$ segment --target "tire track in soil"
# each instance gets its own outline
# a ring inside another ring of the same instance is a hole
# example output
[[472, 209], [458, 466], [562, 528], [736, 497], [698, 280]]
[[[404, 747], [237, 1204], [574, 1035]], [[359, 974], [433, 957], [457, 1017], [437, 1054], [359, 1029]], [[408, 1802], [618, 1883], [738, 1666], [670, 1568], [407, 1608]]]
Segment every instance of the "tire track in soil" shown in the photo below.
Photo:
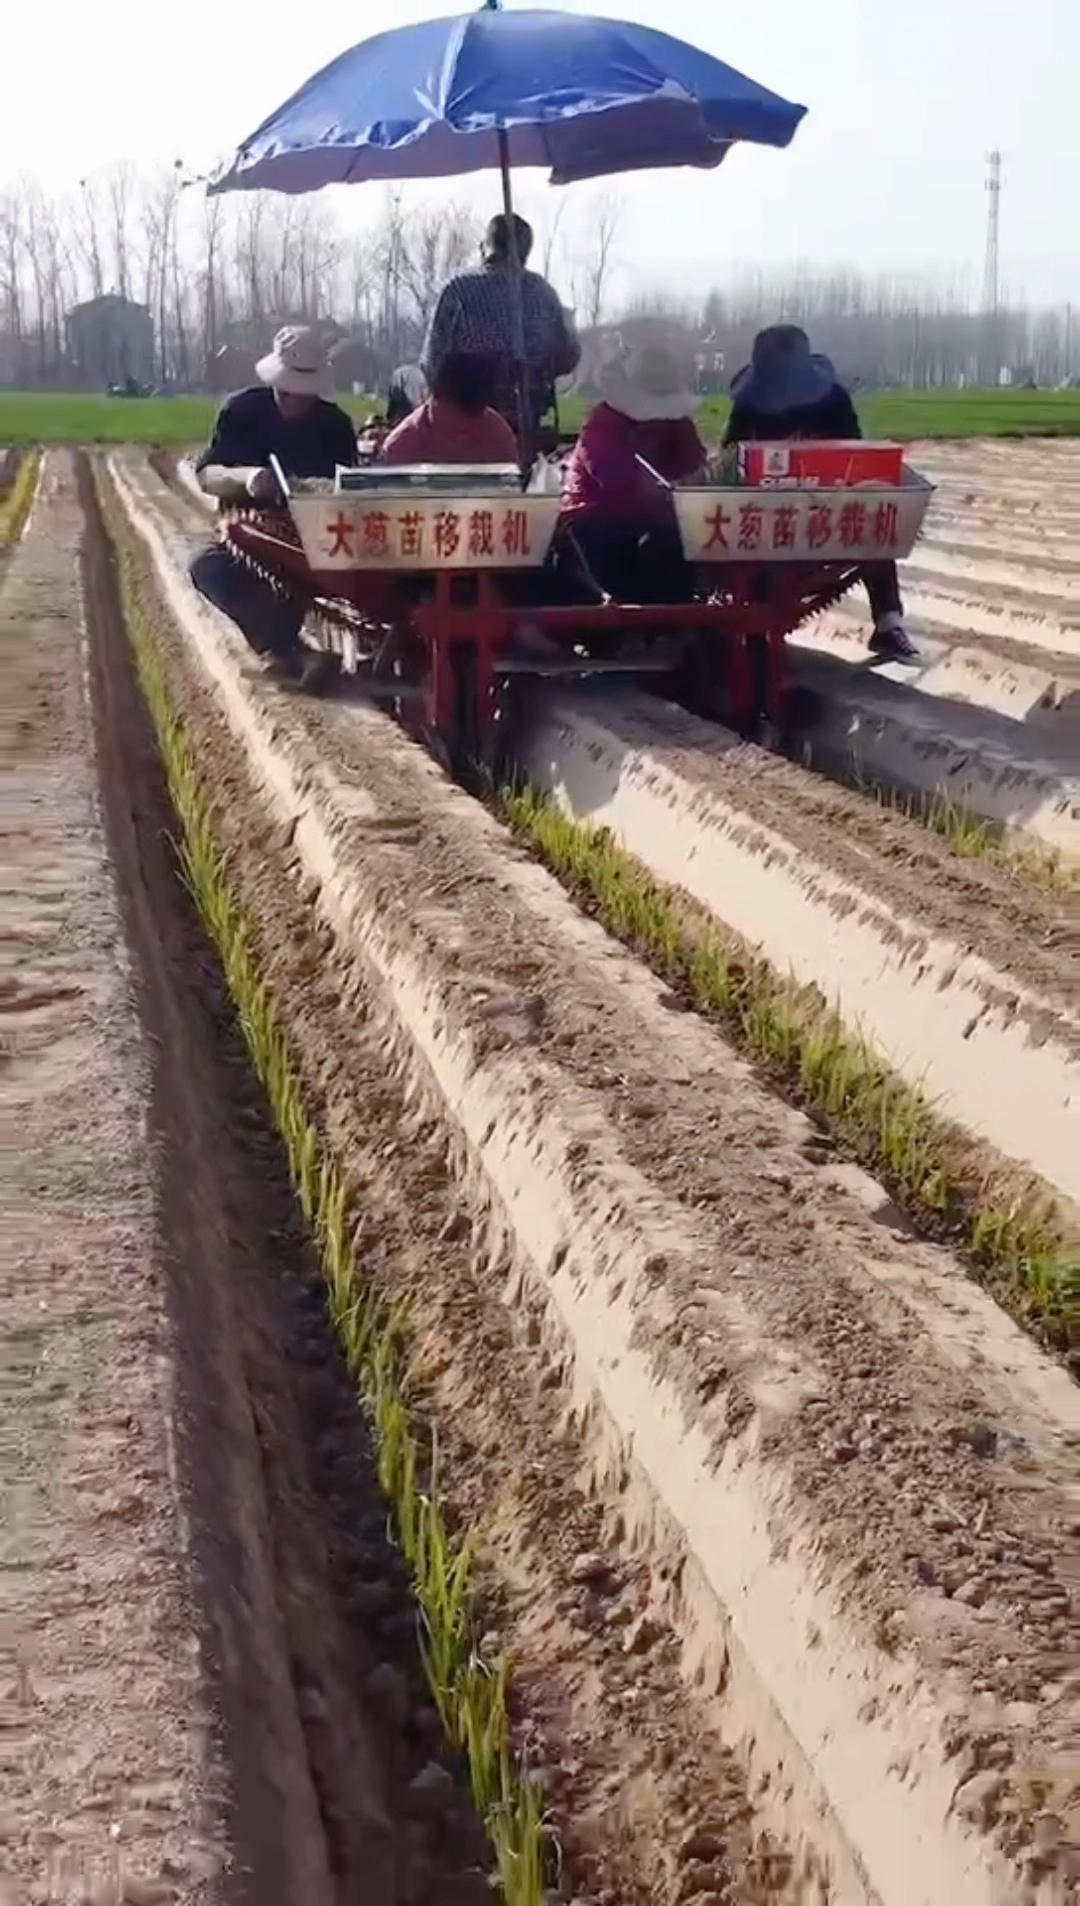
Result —
[[467, 1906], [489, 1898], [487, 1841], [457, 1779], [425, 1771], [442, 1763], [437, 1716], [424, 1688], [415, 1614], [401, 1560], [389, 1543], [371, 1443], [327, 1320], [322, 1279], [291, 1193], [285, 1159], [245, 1056], [216, 962], [181, 888], [171, 844], [177, 831], [120, 616], [114, 569], [85, 458], [78, 477], [86, 521], [83, 573], [103, 802], [137, 966], [141, 1013], [155, 1057], [152, 1115], [182, 1410], [181, 1462], [191, 1490], [192, 1531], [232, 1793], [234, 1869], [226, 1897], [257, 1906], [353, 1906]]

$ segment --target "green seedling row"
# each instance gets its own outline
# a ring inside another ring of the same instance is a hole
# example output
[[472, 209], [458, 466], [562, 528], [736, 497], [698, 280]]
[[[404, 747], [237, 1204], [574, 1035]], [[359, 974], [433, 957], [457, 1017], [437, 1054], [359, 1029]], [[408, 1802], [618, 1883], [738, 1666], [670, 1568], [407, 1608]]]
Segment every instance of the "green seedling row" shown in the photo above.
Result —
[[549, 798], [528, 788], [505, 790], [494, 798], [503, 817], [601, 924], [722, 1028], [739, 1048], [761, 1064], [784, 1093], [803, 1106], [844, 1152], [881, 1178], [900, 1206], [924, 1228], [957, 1244], [975, 1275], [1018, 1322], [1045, 1343], [1074, 1359], [1080, 1346], [1080, 1253], [1074, 1240], [1066, 1241], [1051, 1197], [993, 1175], [976, 1177], [960, 1169], [943, 1121], [924, 1092], [900, 1079], [863, 1036], [845, 1025], [836, 1006], [787, 977], [681, 895], [659, 882], [605, 830], [578, 823]]
[[[1045, 390], [993, 389], [912, 391], [893, 389], [856, 394], [865, 434], [889, 440], [1055, 437], [1080, 435], [1080, 390]], [[0, 391], [0, 445], [55, 443], [84, 444], [132, 442], [182, 447], [206, 441], [220, 398], [203, 394], [125, 399], [98, 394]], [[707, 438], [720, 436], [729, 411], [724, 397], [707, 397], [703, 400], [698, 423]], [[576, 429], [589, 406], [573, 394], [560, 401], [560, 424]], [[339, 399], [360, 422], [380, 404], [375, 396]]]
[[14, 481], [6, 493], [0, 493], [0, 554], [14, 545], [19, 538], [35, 493], [41, 454], [35, 449], [20, 457]]
[[334, 1327], [377, 1441], [380, 1483], [391, 1509], [397, 1539], [408, 1563], [421, 1616], [423, 1660], [446, 1738], [467, 1763], [474, 1802], [487, 1828], [505, 1906], [542, 1906], [551, 1846], [538, 1790], [525, 1777], [514, 1752], [508, 1706], [509, 1663], [480, 1647], [474, 1617], [474, 1571], [471, 1544], [451, 1535], [440, 1499], [437, 1452], [417, 1419], [409, 1376], [409, 1318], [403, 1309], [386, 1306], [366, 1283], [353, 1245], [355, 1222], [342, 1174], [306, 1109], [300, 1076], [289, 1041], [252, 950], [252, 939], [219, 838], [213, 808], [202, 788], [194, 745], [172, 703], [166, 668], [146, 614], [132, 546], [118, 524], [119, 506], [101, 482], [99, 490], [113, 537], [124, 618], [139, 680], [154, 728], [179, 829], [178, 858], [182, 876], [218, 956], [249, 1054], [286, 1149], [297, 1198], [319, 1254]]

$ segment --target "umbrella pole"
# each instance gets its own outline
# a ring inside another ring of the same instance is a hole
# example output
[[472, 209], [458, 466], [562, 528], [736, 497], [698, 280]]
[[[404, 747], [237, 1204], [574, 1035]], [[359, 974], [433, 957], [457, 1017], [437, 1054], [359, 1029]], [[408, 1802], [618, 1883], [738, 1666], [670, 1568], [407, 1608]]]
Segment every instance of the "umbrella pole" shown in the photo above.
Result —
[[[515, 366], [515, 395], [517, 415], [519, 452], [523, 473], [530, 469], [533, 459], [533, 449], [528, 398], [528, 369], [525, 348], [523, 288], [521, 262], [518, 253], [512, 198], [509, 144], [506, 128], [499, 126], [497, 130], [498, 150], [502, 187], [503, 209], [507, 227], [508, 253], [512, 287], [511, 301]], [[501, 0], [483, 0], [482, 10], [501, 11]]]
[[508, 253], [512, 291], [511, 295], [515, 373], [515, 393], [517, 414], [519, 452], [523, 470], [532, 465], [533, 449], [528, 398], [528, 369], [525, 348], [524, 312], [522, 268], [518, 253], [512, 194], [508, 136], [505, 128], [499, 127], [497, 133], [504, 215], [507, 223]]

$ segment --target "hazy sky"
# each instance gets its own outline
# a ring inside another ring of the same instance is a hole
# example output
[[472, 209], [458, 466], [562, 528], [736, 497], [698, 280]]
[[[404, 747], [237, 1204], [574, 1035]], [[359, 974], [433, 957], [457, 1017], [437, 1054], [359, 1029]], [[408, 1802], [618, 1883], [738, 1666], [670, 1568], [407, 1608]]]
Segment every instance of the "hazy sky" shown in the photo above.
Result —
[[[980, 283], [984, 242], [986, 152], [996, 144], [1006, 156], [1001, 229], [1005, 287], [1036, 299], [1080, 299], [1080, 0], [739, 0], [594, 0], [592, 9], [641, 20], [693, 41], [810, 110], [791, 147], [784, 154], [741, 149], [714, 175], [681, 172], [639, 175], [618, 187], [626, 206], [619, 250], [624, 267], [688, 292], [722, 281], [726, 267], [804, 259]], [[439, 0], [389, 0], [353, 6], [187, 0], [174, 9], [148, 10], [144, 0], [69, 1], [62, 11], [39, 3], [8, 8], [0, 83], [0, 185], [24, 170], [56, 190], [121, 157], [143, 165], [179, 157], [201, 170], [226, 154], [307, 77], [349, 45], [382, 28], [441, 11]], [[365, 224], [378, 211], [378, 187], [336, 194], [346, 217]], [[496, 203], [496, 180], [481, 174], [448, 189], [485, 210]], [[540, 174], [522, 181], [528, 210], [541, 203]]]

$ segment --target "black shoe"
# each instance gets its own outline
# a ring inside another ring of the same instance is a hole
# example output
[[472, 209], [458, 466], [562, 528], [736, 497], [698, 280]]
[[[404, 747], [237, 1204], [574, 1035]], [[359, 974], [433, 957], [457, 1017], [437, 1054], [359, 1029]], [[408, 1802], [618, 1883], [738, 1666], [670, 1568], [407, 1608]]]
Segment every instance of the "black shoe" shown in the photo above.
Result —
[[869, 645], [871, 653], [877, 656], [894, 660], [917, 660], [920, 653], [908, 634], [901, 620], [897, 618], [874, 630]]

